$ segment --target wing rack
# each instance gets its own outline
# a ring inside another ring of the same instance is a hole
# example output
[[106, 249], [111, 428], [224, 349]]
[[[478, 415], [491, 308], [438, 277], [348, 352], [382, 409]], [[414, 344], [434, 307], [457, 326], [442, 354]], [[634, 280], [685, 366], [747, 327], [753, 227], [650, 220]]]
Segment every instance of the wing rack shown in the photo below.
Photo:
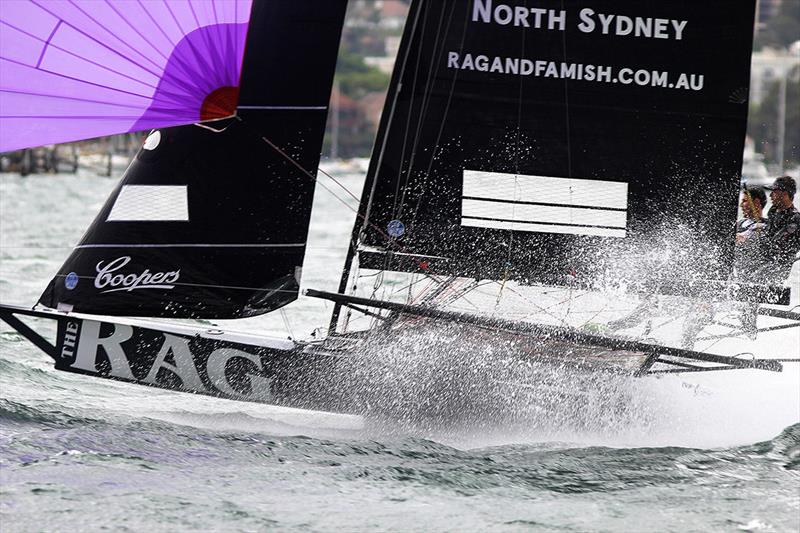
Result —
[[[369, 299], [336, 293], [307, 289], [305, 295], [326, 300], [363, 312], [365, 308], [383, 309], [394, 312], [479, 326], [526, 336], [534, 336], [546, 340], [559, 340], [586, 346], [595, 346], [607, 349], [633, 351], [644, 353], [648, 356], [635, 372], [636, 376], [651, 374], [697, 372], [742, 369], [756, 369], [777, 372], [781, 372], [784, 368], [779, 361], [759, 358], [745, 359], [646, 343], [625, 338], [587, 333], [573, 328], [514, 321], [499, 318], [478, 316], [466, 313], [441, 310], [435, 308]], [[657, 363], [667, 365], [667, 369], [653, 369]]]

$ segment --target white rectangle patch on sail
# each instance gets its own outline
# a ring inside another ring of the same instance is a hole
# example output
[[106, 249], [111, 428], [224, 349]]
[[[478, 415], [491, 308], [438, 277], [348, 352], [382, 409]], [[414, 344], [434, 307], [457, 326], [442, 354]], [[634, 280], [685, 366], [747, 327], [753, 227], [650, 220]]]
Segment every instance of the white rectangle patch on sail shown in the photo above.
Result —
[[176, 186], [124, 185], [116, 199], [108, 217], [106, 221], [189, 221], [187, 186]]
[[463, 188], [461, 210], [461, 225], [466, 226], [523, 231], [617, 237], [626, 237], [628, 193], [628, 184], [623, 182], [500, 173], [464, 169], [463, 174]]

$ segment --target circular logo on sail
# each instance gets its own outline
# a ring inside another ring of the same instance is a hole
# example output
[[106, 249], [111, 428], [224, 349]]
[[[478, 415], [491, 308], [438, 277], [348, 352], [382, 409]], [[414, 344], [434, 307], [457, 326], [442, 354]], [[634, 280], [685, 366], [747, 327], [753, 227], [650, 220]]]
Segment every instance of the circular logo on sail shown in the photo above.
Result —
[[389, 222], [387, 226], [388, 234], [392, 237], [396, 238], [402, 236], [405, 231], [405, 226], [400, 220], [396, 220], [396, 219]]
[[65, 278], [64, 283], [67, 290], [73, 290], [77, 286], [79, 279], [78, 275], [74, 272], [70, 272]]

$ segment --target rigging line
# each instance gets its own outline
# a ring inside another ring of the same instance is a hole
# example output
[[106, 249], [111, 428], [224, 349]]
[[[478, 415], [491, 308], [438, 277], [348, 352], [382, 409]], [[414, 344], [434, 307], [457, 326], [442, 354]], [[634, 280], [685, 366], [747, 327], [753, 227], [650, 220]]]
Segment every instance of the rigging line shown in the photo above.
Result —
[[[517, 103], [517, 126], [515, 136], [514, 164], [515, 168], [514, 181], [515, 198], [516, 193], [519, 189], [520, 157], [521, 149], [520, 144], [522, 112], [522, 98], [524, 85], [522, 76], [520, 76]], [[508, 239], [506, 259], [504, 270], [503, 280], [498, 291], [495, 304], [495, 311], [497, 311], [503, 294], [503, 290], [509, 277], [509, 270], [513, 260], [513, 250], [515, 237], [515, 233], [512, 228], [508, 228]], [[525, 57], [525, 37], [527, 32], [523, 31], [521, 34], [521, 48], [520, 57]], [[516, 221], [516, 214], [517, 204], [513, 204], [512, 209], [512, 219]], [[524, 6], [526, 9], [528, 4], [526, 0]]]
[[[441, 138], [455, 90], [455, 87], [459, 77], [460, 70], [457, 69], [453, 77], [446, 101], [445, 107], [429, 163], [425, 173], [426, 179], [430, 175], [433, 165], [437, 157], [439, 151]], [[428, 178], [419, 194], [411, 221], [412, 225], [415, 223], [423, 197], [427, 190], [430, 180]], [[459, 51], [463, 51], [465, 42], [469, 18], [465, 16], [461, 39], [459, 46]]]
[[[571, 148], [570, 118], [568, 80], [565, 77], [564, 82], [565, 112], [565, 126], [568, 169], [568, 177], [573, 177], [572, 169]], [[566, 30], [562, 32], [563, 59], [566, 64], [567, 62], [567, 55]], [[564, 0], [561, 0], [561, 7], [563, 13], [565, 10]]]
[[[405, 285], [397, 289], [398, 293], [406, 290], [410, 290], [414, 286], [430, 279], [427, 277], [419, 277], [417, 278], [412, 278], [412, 281]], [[379, 271], [374, 274], [364, 274], [360, 275], [361, 278], [372, 277], [378, 276]]]
[[[323, 169], [318, 167], [318, 171], [327, 177], [337, 185], [352, 198], [357, 202], [359, 201], [359, 198], [353, 193], [344, 185], [331, 175]], [[354, 210], [356, 209], [351, 209]]]
[[477, 310], [480, 309], [465, 296], [482, 285], [479, 281], [473, 279], [469, 284], [460, 288], [458, 292], [453, 291], [453, 293], [446, 298], [442, 298], [440, 305], [451, 305], [460, 300], [462, 300]]
[[[456, 70], [451, 84], [439, 129], [429, 163], [424, 175], [425, 183], [418, 197], [411, 221], [414, 223], [424, 194], [427, 190], [431, 171], [433, 163], [436, 159], [442, 134], [446, 120], [448, 114], [456, 83], [458, 79], [459, 70]], [[468, 23], [468, 17], [465, 17], [460, 44], [459, 45], [459, 52], [463, 52]], [[450, 28], [457, 3], [453, 2], [446, 29], [445, 30], [445, 35], [449, 34]], [[417, 153], [416, 147], [421, 136], [422, 124], [422, 117], [420, 117], [419, 127], [416, 134], [415, 147], [412, 151], [412, 155]], [[405, 201], [405, 195], [408, 188], [407, 186], [403, 192], [400, 204], [400, 211], [397, 217], [401, 216]], [[437, 75], [443, 63], [434, 61], [438, 66], [435, 72]], [[438, 51], [438, 54], [442, 54], [444, 50], [444, 43], [441, 41], [441, 47]], [[428, 110], [427, 106], [421, 111], [427, 116]], [[435, 80], [435, 75], [429, 75], [432, 84]], [[412, 161], [409, 167], [409, 172], [406, 176], [410, 176]], [[430, 106], [431, 99], [429, 95], [427, 105]], [[435, 45], [433, 52], [437, 53]], [[429, 89], [427, 92], [432, 93]]]
[[[508, 286], [507, 290], [513, 294], [519, 297], [526, 303], [530, 304], [536, 309], [548, 316], [558, 321], [563, 325], [566, 325], [567, 323], [564, 319], [550, 312], [550, 308], [546, 308], [541, 306], [534, 302], [528, 297]], [[489, 280], [489, 283], [499, 283], [499, 280]], [[554, 304], [553, 306], [563, 304], [565, 300], [558, 304]]]
[[[706, 340], [710, 340], [728, 338], [734, 338], [748, 333], [742, 329], [737, 329], [731, 328], [734, 330], [730, 333], [717, 335], [711, 335], [697, 338], [696, 341]], [[794, 323], [790, 324], [785, 324], [756, 329], [754, 333], [763, 333], [773, 331], [800, 327], [800, 323]]]
[[[220, 133], [224, 132], [229, 128], [232, 122], [223, 127], [218, 129], [210, 125], [201, 123], [194, 123], [193, 125], [200, 128], [210, 131], [214, 133]], [[224, 117], [221, 119], [216, 119], [209, 122], [216, 122], [220, 120], [224, 120], [235, 117], [235, 114], [228, 117]]]
[[422, 278], [429, 281], [429, 283], [425, 285], [421, 291], [420, 291], [415, 299], [417, 302], [420, 298], [424, 298], [432, 289], [434, 281], [427, 279], [429, 278]]
[[444, 305], [444, 303], [450, 294], [455, 294], [458, 289], [464, 282], [455, 276], [451, 276], [444, 280], [445, 287], [440, 289], [438, 293], [428, 297], [428, 301], [438, 306]]
[[[357, 210], [353, 208], [346, 202], [323, 184], [320, 185], [349, 209], [355, 212], [357, 218], [362, 217], [365, 224], [371, 227], [389, 242], [399, 247], [401, 251], [407, 251], [404, 247], [397, 244], [389, 235], [376, 225], [366, 222], [366, 216], [362, 216]], [[269, 140], [266, 136], [260, 135], [258, 136], [279, 154], [296, 167], [305, 175], [310, 178], [314, 183], [318, 182], [317, 178], [312, 174], [293, 158], [287, 154], [280, 148]], [[239, 117], [234, 117], [245, 125], [250, 126]], [[439, 279], [432, 273], [427, 273], [433, 279]], [[350, 320], [346, 316], [346, 323]]]
[[[358, 215], [357, 210], [322, 183], [309, 171], [298, 162], [279, 147], [273, 143], [265, 136], [256, 131], [250, 124], [237, 115], [234, 118], [256, 133], [258, 137], [272, 148], [281, 156], [297, 168], [313, 182], [317, 183], [327, 191], [335, 198], [349, 209]], [[352, 197], [357, 199], [350, 191], [331, 176], [317, 167], [317, 170], [321, 172], [330, 178], [348, 193]], [[389, 237], [384, 233], [387, 238]]]
[[[406, 68], [410, 52], [410, 44], [403, 58], [400, 69], [397, 73], [397, 82], [389, 111], [378, 156], [374, 170], [371, 186], [364, 214], [362, 227], [368, 225], [372, 209], [372, 205], [378, 181], [376, 174], [380, 173], [388, 141], [389, 133], [393, 119], [402, 86], [402, 81]], [[419, 19], [421, 7], [417, 7], [412, 26], [409, 35], [409, 39], [412, 39], [415, 34]], [[352, 241], [358, 238], [355, 232], [351, 240]], [[351, 246], [357, 246], [357, 242], [351, 242]], [[422, 4], [416, 4], [416, 6], [420, 6]], [[369, 174], [366, 179], [369, 180]]]
[[[388, 115], [382, 114], [375, 145], [380, 137], [380, 146], [376, 160], [373, 147], [373, 152], [362, 193], [362, 200], [359, 204], [340, 280], [338, 291], [345, 293], [352, 273], [356, 273], [353, 277], [353, 284], [357, 283], [359, 264], [357, 247], [359, 242], [364, 236], [364, 228], [370, 225], [369, 221], [374, 197], [378, 181], [377, 176], [380, 172], [394, 115], [402, 86], [402, 80], [407, 64], [410, 53], [410, 47], [405, 49], [399, 71], [396, 67], [390, 83], [390, 89], [394, 88], [394, 92], [386, 97], [392, 99]], [[415, 33], [419, 21], [420, 3], [412, 4], [412, 10], [414, 14], [412, 26], [404, 28], [403, 41], [407, 35], [410, 40]], [[341, 305], [335, 303], [331, 316], [331, 320], [329, 324], [329, 332], [335, 332], [338, 323]], [[350, 309], [344, 323], [345, 331], [349, 320]], [[363, 219], [359, 225], [359, 218]], [[360, 215], [363, 209], [363, 217]]]
[[585, 326], [589, 324], [602, 313], [607, 311], [608, 309], [608, 302], [605, 303], [605, 304], [582, 324], [582, 326]]
[[[431, 56], [434, 60], [430, 63], [424, 89], [422, 102], [414, 135], [411, 156], [408, 166], [408, 170], [406, 174], [404, 186], [400, 193], [399, 204], [399, 211], [397, 208], [397, 199], [396, 197], [394, 213], [398, 219], [402, 214], [408, 183], [411, 178], [413, 168], [420, 140], [425, 117], [427, 116], [432, 98], [432, 87], [435, 82], [434, 68], [438, 63], [435, 59], [442, 53], [444, 46], [444, 39], [440, 39], [442, 25], [442, 21], [444, 17], [440, 16], [436, 34], [434, 41], [434, 47]], [[449, 32], [455, 8], [455, 2], [450, 13], [445, 31], [446, 36]], [[423, 49], [422, 41], [419, 45], [419, 56], [421, 57]], [[421, 61], [418, 59], [416, 67], [419, 68]], [[412, 99], [409, 105], [409, 110], [413, 101], [413, 93]], [[426, 21], [423, 22], [423, 28], [425, 27]], [[415, 70], [415, 78], [418, 71], [419, 70]], [[426, 20], [428, 12], [426, 10]]]
[[[395, 191], [392, 213], [397, 217], [397, 207], [400, 194], [401, 183], [407, 187], [408, 177], [413, 166], [413, 154], [416, 147], [416, 142], [412, 150], [412, 157], [408, 167], [405, 180], [403, 180], [403, 163], [405, 160], [405, 156], [413, 113], [409, 112], [407, 115], [406, 125], [403, 137], [403, 141]], [[418, 47], [418, 52], [415, 66], [412, 86], [410, 92], [408, 107], [412, 109], [414, 104], [422, 54], [422, 42]], [[423, 30], [426, 27], [429, 10], [426, 10], [422, 23]], [[417, 118], [421, 123], [424, 113], [420, 113]], [[424, 96], [423, 98], [423, 109], [424, 107]]]
[[[388, 244], [395, 246], [399, 251], [414, 256], [413, 252], [398, 243], [381, 228], [374, 224], [366, 222], [366, 215], [361, 215], [356, 208], [353, 207], [323, 184], [319, 184], [340, 202], [356, 214], [356, 218], [362, 218], [365, 224], [371, 228], [384, 238]], [[316, 177], [298, 162], [279, 147], [270, 141], [267, 137], [257, 133], [260, 139], [270, 146], [280, 155], [301, 171], [305, 175], [314, 182], [318, 182]], [[248, 123], [237, 116], [236, 119], [249, 126]], [[433, 273], [428, 274], [437, 279]]]
[[285, 328], [286, 328], [287, 332], [289, 335], [290, 339], [294, 339], [294, 335], [288, 319], [287, 313], [285, 312], [285, 308], [281, 307], [283, 308], [280, 308], [280, 314], [283, 320]]

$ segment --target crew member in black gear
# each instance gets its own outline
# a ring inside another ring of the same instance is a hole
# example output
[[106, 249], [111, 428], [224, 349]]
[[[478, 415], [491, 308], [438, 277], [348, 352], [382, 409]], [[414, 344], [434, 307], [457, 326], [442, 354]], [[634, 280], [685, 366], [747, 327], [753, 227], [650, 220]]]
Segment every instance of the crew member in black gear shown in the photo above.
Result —
[[796, 192], [796, 182], [791, 176], [783, 176], [776, 179], [774, 184], [765, 188], [771, 191], [770, 196], [772, 204], [767, 216], [767, 226], [758, 242], [765, 260], [772, 267], [764, 270], [765, 282], [782, 283], [787, 279], [800, 249], [800, 213], [792, 203]]

